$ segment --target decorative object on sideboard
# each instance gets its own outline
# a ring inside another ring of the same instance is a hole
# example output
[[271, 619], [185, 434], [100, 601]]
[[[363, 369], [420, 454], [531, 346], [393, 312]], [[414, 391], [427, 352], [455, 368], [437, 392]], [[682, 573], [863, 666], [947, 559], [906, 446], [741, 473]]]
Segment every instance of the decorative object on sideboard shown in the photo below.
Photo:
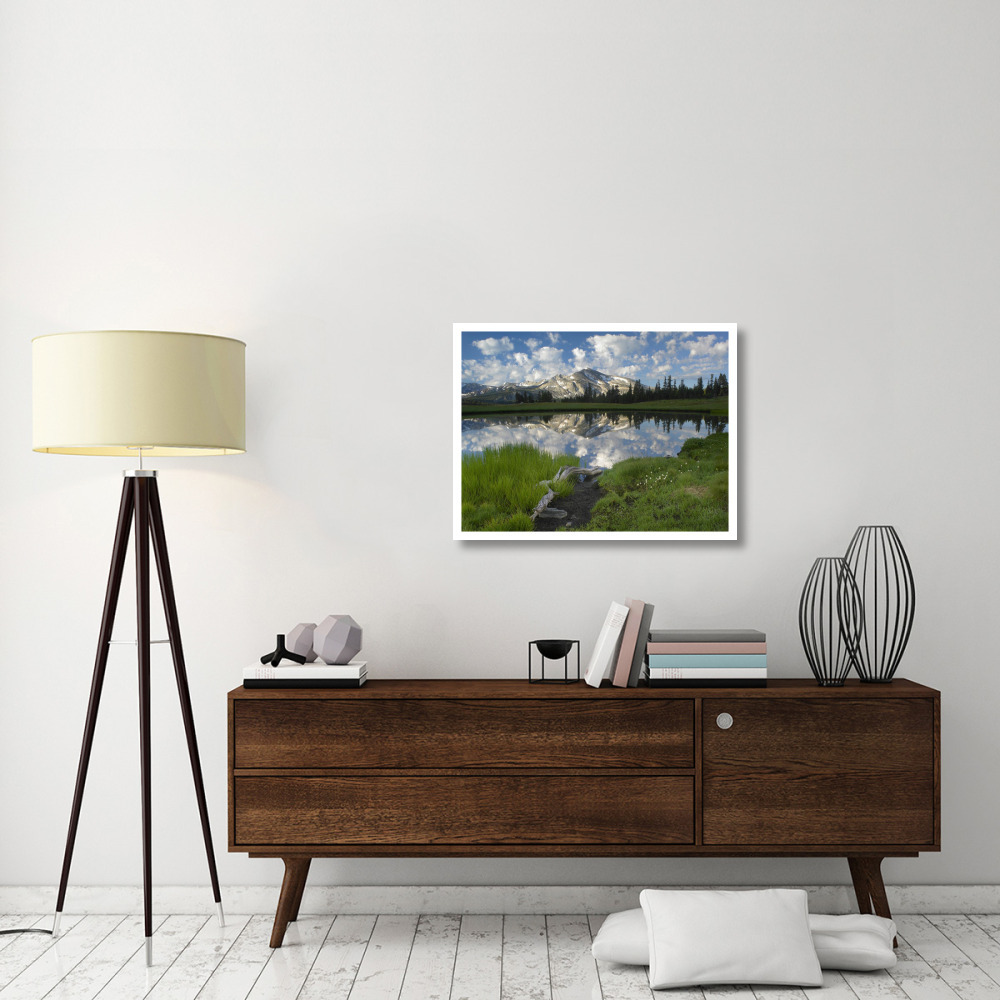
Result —
[[646, 660], [646, 647], [654, 609], [653, 605], [637, 599], [628, 599], [629, 610], [623, 630], [616, 661], [610, 675], [612, 685], [616, 687], [637, 687], [642, 677]]
[[890, 682], [897, 669], [911, 632], [915, 608], [915, 584], [909, 561], [896, 530], [890, 525], [863, 525], [858, 527], [848, 547], [844, 558], [856, 581], [862, 601], [862, 620], [857, 646], [854, 652], [854, 665], [862, 681], [872, 683]]
[[284, 659], [300, 665], [308, 661], [306, 656], [288, 649], [286, 645], [286, 636], [283, 634], [276, 634], [276, 644], [274, 650], [264, 654], [259, 658], [261, 663], [277, 667]]
[[767, 665], [766, 632], [754, 629], [668, 629], [650, 631], [646, 647], [648, 666], [648, 682], [650, 687], [767, 687]]
[[342, 614], [328, 615], [316, 628], [314, 634], [314, 649], [320, 660], [328, 664], [347, 664], [360, 652], [362, 645], [362, 629], [350, 615]]
[[275, 666], [269, 663], [252, 665], [244, 669], [243, 682], [245, 688], [359, 688], [365, 684], [368, 674], [366, 661], [356, 660], [344, 665], [330, 665], [323, 663], [285, 663]]
[[600, 687], [604, 678], [610, 678], [615, 661], [615, 657], [620, 645], [621, 637], [629, 612], [629, 606], [612, 601], [584, 673], [584, 679], [587, 684], [594, 687]]
[[286, 634], [286, 646], [292, 652], [305, 658], [300, 662], [313, 662], [318, 658], [314, 645], [314, 635], [316, 628], [316, 623], [299, 623]]
[[820, 557], [815, 560], [804, 585], [799, 604], [798, 617], [800, 636], [807, 659], [818, 684], [822, 686], [842, 686], [853, 665], [863, 614], [861, 593], [843, 557]]
[[[159, 641], [170, 645], [213, 892], [221, 924], [224, 920], [203, 781], [155, 471], [143, 469], [143, 457], [238, 454], [245, 451], [245, 343], [229, 338], [177, 332], [121, 330], [50, 334], [33, 339], [33, 450], [51, 453], [138, 457], [139, 469], [125, 472], [91, 689], [52, 931], [57, 935], [63, 909], [130, 535], [134, 541], [137, 601], [137, 640], [124, 640], [138, 648], [145, 952], [147, 966], [152, 963], [151, 770], [151, 643]], [[150, 639], [150, 541], [157, 568], [168, 640]]]
[[[554, 639], [534, 640], [528, 643], [528, 678], [530, 683], [577, 683], [580, 679], [580, 640]], [[546, 661], [555, 661], [563, 659], [562, 675], [546, 675]], [[535, 676], [533, 664], [533, 646], [540, 655], [540, 664], [539, 675]], [[576, 651], [575, 673], [570, 673], [569, 655], [575, 645]]]

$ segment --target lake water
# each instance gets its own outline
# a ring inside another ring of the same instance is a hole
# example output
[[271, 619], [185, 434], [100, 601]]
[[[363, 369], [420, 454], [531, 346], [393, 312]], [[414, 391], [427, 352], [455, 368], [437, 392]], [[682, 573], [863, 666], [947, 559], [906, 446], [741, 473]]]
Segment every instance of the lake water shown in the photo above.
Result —
[[461, 445], [463, 454], [480, 453], [484, 448], [527, 442], [552, 455], [565, 454], [577, 456], [581, 466], [608, 468], [625, 458], [675, 456], [687, 439], [729, 429], [727, 418], [688, 414], [665, 414], [661, 412], [610, 412], [589, 411], [543, 414], [496, 414], [462, 418]]

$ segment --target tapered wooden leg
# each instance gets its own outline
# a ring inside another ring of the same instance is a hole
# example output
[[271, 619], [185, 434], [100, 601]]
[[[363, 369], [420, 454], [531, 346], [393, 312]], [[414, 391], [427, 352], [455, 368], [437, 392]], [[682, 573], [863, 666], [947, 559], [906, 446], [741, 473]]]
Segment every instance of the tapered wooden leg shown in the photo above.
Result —
[[[860, 913], [876, 915], [892, 919], [880, 866], [884, 858], [876, 857], [853, 856], [847, 857]], [[894, 948], [897, 943], [894, 938]]]
[[285, 872], [269, 946], [275, 948], [281, 947], [288, 923], [296, 919], [311, 861], [311, 857], [284, 857]]
[[54, 933], [58, 935], [58, 925], [63, 909], [93, 742], [108, 658], [109, 647], [118, 603], [134, 509], [134, 497], [131, 482], [126, 480], [123, 487], [103, 611], [89, 701], [80, 756], [55, 913]]
[[871, 895], [863, 863], [866, 859], [858, 857], [848, 857], [848, 861], [859, 911], [860, 914], [872, 914]]
[[305, 887], [312, 858], [305, 859], [305, 867], [298, 884], [291, 911], [288, 919], [290, 923], [297, 921], [299, 910]]

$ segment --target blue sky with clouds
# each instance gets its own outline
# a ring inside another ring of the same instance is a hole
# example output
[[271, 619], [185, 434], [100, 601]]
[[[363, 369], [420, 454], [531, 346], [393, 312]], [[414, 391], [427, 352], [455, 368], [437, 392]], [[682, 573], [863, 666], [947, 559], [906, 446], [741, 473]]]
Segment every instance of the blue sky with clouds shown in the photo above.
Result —
[[682, 378], [691, 386], [700, 375], [707, 381], [709, 375], [723, 373], [729, 378], [729, 332], [689, 332], [654, 330], [574, 331], [563, 329], [552, 331], [498, 330], [461, 331], [461, 381], [493, 385], [539, 380], [591, 367], [610, 376], [617, 375], [639, 380], [650, 388], [670, 375], [678, 383]]

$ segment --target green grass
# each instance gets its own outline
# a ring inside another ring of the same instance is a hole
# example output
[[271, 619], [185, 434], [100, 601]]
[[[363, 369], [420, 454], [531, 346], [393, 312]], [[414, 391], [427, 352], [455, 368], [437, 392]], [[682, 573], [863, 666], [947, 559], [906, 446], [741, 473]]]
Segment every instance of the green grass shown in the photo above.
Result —
[[[533, 531], [533, 523], [530, 513], [546, 493], [546, 487], [538, 484], [554, 477], [561, 466], [580, 464], [577, 457], [565, 455], [553, 457], [529, 444], [513, 444], [495, 448], [486, 448], [482, 454], [462, 456], [462, 531]], [[552, 485], [559, 496], [572, 492], [574, 483], [571, 479]]]
[[542, 413], [598, 411], [603, 412], [664, 412], [705, 414], [724, 417], [728, 416], [728, 396], [711, 399], [688, 399], [664, 400], [633, 404], [610, 404], [598, 402], [588, 403], [573, 402], [531, 403], [506, 403], [462, 404], [462, 417], [502, 413]]
[[644, 532], [671, 531], [725, 531], [728, 527], [728, 433], [716, 433], [703, 438], [688, 439], [677, 457], [628, 459], [616, 464], [601, 476], [600, 482], [604, 494], [593, 509], [590, 520], [579, 530]]

